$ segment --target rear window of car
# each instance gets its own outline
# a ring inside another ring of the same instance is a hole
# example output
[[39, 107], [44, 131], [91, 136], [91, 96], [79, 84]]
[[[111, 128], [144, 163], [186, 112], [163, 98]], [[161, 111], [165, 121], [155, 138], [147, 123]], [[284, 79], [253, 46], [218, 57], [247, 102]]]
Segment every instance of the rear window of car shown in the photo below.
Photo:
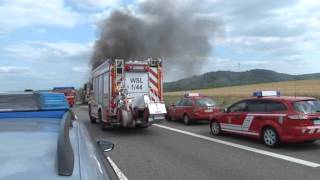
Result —
[[320, 101], [318, 100], [307, 100], [305, 101], [299, 101], [295, 102], [293, 106], [294, 106], [294, 109], [299, 112], [306, 113], [304, 114], [319, 113], [320, 111]]
[[34, 110], [38, 110], [38, 104], [36, 96], [33, 94], [8, 94], [4, 95], [0, 95], [0, 112], [3, 111], [19, 111]]
[[202, 107], [216, 106], [215, 105], [217, 104], [210, 98], [200, 98], [202, 99], [198, 99], [196, 102], [197, 106]]

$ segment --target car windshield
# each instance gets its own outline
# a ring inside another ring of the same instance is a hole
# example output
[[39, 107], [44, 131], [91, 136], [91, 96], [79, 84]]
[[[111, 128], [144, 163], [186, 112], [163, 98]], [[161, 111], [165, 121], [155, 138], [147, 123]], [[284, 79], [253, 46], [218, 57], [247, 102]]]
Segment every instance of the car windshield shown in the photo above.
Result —
[[216, 104], [212, 99], [208, 98], [200, 98], [202, 99], [198, 99], [197, 102], [197, 106], [202, 107], [215, 106]]
[[307, 114], [315, 113], [320, 112], [320, 101], [318, 100], [308, 100], [306, 101], [299, 101], [294, 103], [294, 107], [296, 111], [301, 112]]
[[3, 111], [20, 111], [33, 110], [37, 110], [38, 108], [38, 104], [37, 102], [34, 94], [14, 94], [10, 95], [6, 94], [8, 95], [0, 95], [0, 112]]

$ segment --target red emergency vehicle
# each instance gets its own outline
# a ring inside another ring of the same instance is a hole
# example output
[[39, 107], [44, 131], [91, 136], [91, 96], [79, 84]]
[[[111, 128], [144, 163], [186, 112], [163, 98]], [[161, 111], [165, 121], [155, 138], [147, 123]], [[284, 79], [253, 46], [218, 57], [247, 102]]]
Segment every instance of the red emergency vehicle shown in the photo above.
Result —
[[92, 87], [91, 98], [89, 102], [89, 115], [92, 123], [99, 122], [103, 130], [116, 126], [129, 127], [138, 127], [145, 128], [154, 123], [160, 123], [164, 121], [166, 113], [166, 109], [163, 100], [163, 83], [162, 60], [149, 58], [151, 59], [140, 61], [134, 61], [119, 59], [109, 59], [92, 71]]
[[64, 93], [68, 102], [70, 107], [73, 107], [75, 104], [75, 100], [76, 92], [74, 87], [54, 87], [52, 91], [55, 92]]
[[266, 145], [270, 147], [275, 147], [281, 142], [313, 142], [318, 139], [320, 139], [320, 101], [314, 98], [308, 97], [296, 97], [280, 96], [279, 92], [273, 91], [262, 91], [254, 93], [255, 97], [242, 100], [232, 105], [223, 112], [215, 114], [210, 123], [210, 127], [212, 135], [218, 135], [224, 132], [248, 136], [256, 138], [261, 138]]
[[186, 93], [182, 98], [178, 100], [173, 104], [168, 107], [168, 111], [167, 118], [169, 120], [183, 120], [183, 121], [186, 125], [190, 124], [191, 121], [208, 121], [212, 118], [213, 114], [214, 114], [220, 111], [220, 109], [216, 104], [213, 99], [210, 98], [206, 96], [203, 96], [198, 93]]

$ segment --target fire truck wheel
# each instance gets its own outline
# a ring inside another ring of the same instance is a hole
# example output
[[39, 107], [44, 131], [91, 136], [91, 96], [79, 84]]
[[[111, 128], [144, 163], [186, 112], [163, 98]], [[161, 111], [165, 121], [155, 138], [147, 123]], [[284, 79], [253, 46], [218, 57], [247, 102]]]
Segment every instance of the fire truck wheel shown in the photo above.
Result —
[[91, 115], [91, 108], [89, 105], [89, 115], [90, 121], [92, 124], [96, 123], [96, 119]]
[[150, 126], [146, 123], [142, 124], [140, 124], [136, 126], [136, 128], [141, 129], [145, 129], [149, 127]]
[[215, 121], [211, 121], [210, 124], [210, 126], [211, 134], [217, 136], [221, 134], [221, 128], [219, 123]]
[[104, 122], [103, 122], [102, 118], [102, 114], [100, 110], [99, 111], [99, 123], [101, 130], [104, 130], [102, 131], [108, 130], [107, 124]]
[[94, 117], [90, 116], [90, 121], [93, 125], [94, 124], [96, 123], [96, 119]]
[[185, 125], [189, 125], [190, 124], [190, 120], [187, 114], [185, 114], [183, 118], [183, 121]]
[[269, 147], [275, 147], [279, 145], [280, 144], [280, 140], [278, 135], [275, 129], [270, 127], [268, 127], [264, 129], [262, 137], [263, 139], [264, 144]]

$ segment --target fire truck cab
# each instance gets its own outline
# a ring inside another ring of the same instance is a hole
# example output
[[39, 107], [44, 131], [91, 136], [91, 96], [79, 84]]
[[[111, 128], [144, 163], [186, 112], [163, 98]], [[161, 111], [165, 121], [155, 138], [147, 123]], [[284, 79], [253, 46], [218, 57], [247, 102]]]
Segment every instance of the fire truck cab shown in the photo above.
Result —
[[99, 122], [103, 130], [111, 128], [115, 126], [130, 127], [138, 127], [145, 128], [154, 123], [160, 123], [165, 120], [166, 110], [163, 100], [163, 84], [162, 64], [161, 59], [153, 59], [149, 59], [144, 61], [125, 61], [122, 59], [109, 59], [92, 71], [92, 86], [91, 97], [89, 101], [89, 115], [92, 123]]

